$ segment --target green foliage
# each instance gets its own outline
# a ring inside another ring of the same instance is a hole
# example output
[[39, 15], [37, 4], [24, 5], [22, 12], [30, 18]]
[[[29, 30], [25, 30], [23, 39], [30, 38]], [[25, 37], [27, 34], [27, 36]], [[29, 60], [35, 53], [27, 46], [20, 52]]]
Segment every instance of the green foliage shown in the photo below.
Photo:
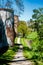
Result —
[[20, 42], [22, 43], [23, 47], [28, 47], [28, 45], [26, 43], [24, 38], [21, 38]]
[[38, 65], [43, 65], [43, 62], [39, 61], [38, 62], [37, 61]]
[[[0, 59], [11, 60], [13, 59], [15, 55], [18, 50], [19, 47], [15, 45], [13, 46], [15, 47], [9, 47], [9, 48], [4, 54], [0, 56]], [[17, 43], [17, 38], [15, 39], [16, 41]], [[14, 40], [14, 42], [15, 42], [15, 41]]]
[[34, 14], [32, 16], [33, 19], [35, 19], [35, 25], [34, 29], [36, 29], [39, 36], [39, 39], [42, 40], [43, 38], [43, 8], [38, 8], [40, 9], [34, 9], [33, 12]]
[[39, 20], [40, 19], [42, 21], [40, 18], [41, 17], [43, 17], [43, 8], [38, 8], [40, 9], [34, 9], [33, 11], [34, 15], [33, 13], [32, 18]]
[[0, 59], [11, 60], [12, 60], [14, 56], [16, 53], [14, 53], [18, 50], [18, 46], [13, 46], [15, 47], [9, 48], [9, 50], [2, 55], [1, 55]]
[[43, 41], [43, 22], [41, 26], [40, 24], [39, 33], [38, 32], [39, 35], [39, 39], [42, 39]]
[[38, 50], [42, 52], [43, 50], [43, 40], [41, 40], [38, 47]]
[[17, 43], [17, 38], [18, 40], [17, 36], [14, 41], [14, 43]]
[[31, 45], [32, 46], [32, 50], [35, 51], [39, 51], [38, 48], [39, 44], [39, 40], [37, 39], [35, 39]]
[[23, 34], [23, 38], [27, 33], [28, 35], [28, 26], [27, 26], [25, 21], [20, 21], [18, 25], [18, 33], [22, 33]]
[[35, 40], [37, 38], [38, 38], [37, 32], [31, 32], [31, 33], [27, 35], [27, 39], [29, 39], [32, 40], [30, 39]]
[[1, 59], [11, 60], [13, 58], [14, 52], [12, 50], [8, 50], [7, 52], [3, 54], [0, 58]]
[[[24, 41], [27, 39], [21, 38], [21, 42], [23, 46], [23, 51], [24, 57], [33, 61], [35, 61], [35, 65], [37, 63], [39, 65], [40, 64], [41, 65], [42, 64], [43, 65], [43, 61], [42, 63], [43, 59], [43, 40], [39, 41], [39, 39], [37, 37], [37, 32], [34, 33], [33, 31], [28, 37], [28, 40], [33, 40], [32, 41], [31, 45], [32, 49], [31, 48], [30, 50], [26, 42]], [[39, 60], [40, 62], [41, 63], [38, 62]], [[30, 38], [31, 39], [29, 39], [29, 38]]]
[[30, 19], [27, 23], [29, 28], [30, 28], [31, 31], [35, 31], [35, 21], [32, 19]]

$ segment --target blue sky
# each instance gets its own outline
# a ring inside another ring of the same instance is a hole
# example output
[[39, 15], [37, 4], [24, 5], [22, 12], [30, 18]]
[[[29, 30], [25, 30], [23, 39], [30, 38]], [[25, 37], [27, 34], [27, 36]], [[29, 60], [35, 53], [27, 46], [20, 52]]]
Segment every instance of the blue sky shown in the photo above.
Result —
[[38, 8], [36, 9], [43, 7], [43, 0], [23, 0], [24, 4], [24, 12], [19, 19], [22, 20], [28, 21], [32, 16], [33, 12], [33, 9]]

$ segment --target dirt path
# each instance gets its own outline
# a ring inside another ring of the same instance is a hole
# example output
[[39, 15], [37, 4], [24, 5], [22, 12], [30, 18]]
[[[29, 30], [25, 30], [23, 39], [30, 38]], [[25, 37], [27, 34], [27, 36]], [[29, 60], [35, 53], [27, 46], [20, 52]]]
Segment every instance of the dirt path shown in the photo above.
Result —
[[15, 56], [13, 60], [11, 61], [15, 61], [10, 64], [11, 65], [33, 65], [33, 63], [29, 61], [27, 61], [23, 55], [23, 47], [21, 43], [20, 42], [20, 38], [18, 38], [18, 41], [19, 47], [18, 51]]

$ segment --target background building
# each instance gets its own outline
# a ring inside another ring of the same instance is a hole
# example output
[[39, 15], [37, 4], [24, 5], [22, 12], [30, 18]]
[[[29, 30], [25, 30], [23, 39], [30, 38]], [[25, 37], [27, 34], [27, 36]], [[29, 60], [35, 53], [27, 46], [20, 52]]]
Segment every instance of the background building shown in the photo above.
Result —
[[19, 19], [17, 15], [14, 15], [14, 28], [16, 35], [18, 34], [17, 30]]

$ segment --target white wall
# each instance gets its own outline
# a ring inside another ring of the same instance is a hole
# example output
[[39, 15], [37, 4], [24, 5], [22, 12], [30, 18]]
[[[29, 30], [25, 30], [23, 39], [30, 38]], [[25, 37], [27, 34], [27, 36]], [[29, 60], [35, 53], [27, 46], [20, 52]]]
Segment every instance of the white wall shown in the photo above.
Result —
[[[9, 45], [12, 45], [12, 41], [11, 41], [10, 37], [7, 36], [7, 33], [6, 26], [10, 27], [10, 29], [13, 29], [13, 24], [12, 23], [14, 22], [13, 17], [13, 13], [8, 11], [6, 13], [6, 10], [0, 10], [0, 15], [2, 19], [4, 25], [5, 31], [5, 33], [7, 37], [7, 41]], [[10, 33], [12, 33], [11, 31]], [[4, 37], [3, 36], [3, 38], [4, 38]]]

